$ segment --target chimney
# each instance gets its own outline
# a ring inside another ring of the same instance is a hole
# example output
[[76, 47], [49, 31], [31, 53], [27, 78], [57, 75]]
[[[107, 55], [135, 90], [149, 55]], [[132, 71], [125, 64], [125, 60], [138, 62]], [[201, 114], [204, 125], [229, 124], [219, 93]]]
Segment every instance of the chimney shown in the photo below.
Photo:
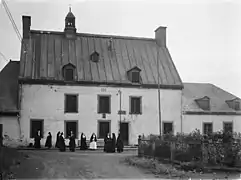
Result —
[[159, 45], [157, 46], [164, 47], [166, 46], [166, 27], [163, 27], [162, 26], [158, 27], [155, 31], [155, 35], [156, 43]]
[[30, 31], [31, 21], [31, 16], [22, 16], [23, 30], [23, 39], [28, 39], [30, 34], [29, 35]]

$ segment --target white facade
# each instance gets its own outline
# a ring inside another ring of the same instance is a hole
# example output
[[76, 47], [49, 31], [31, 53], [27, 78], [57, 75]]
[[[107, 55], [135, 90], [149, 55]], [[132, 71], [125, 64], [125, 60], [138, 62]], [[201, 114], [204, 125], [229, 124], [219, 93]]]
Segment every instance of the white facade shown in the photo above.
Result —
[[0, 116], [0, 124], [2, 124], [3, 132], [2, 130], [3, 135], [2, 133], [3, 136], [6, 135], [11, 139], [20, 139], [20, 131], [19, 127], [18, 118], [17, 116]]
[[183, 114], [183, 132], [188, 133], [189, 133], [195, 130], [195, 129], [199, 129], [202, 134], [203, 132], [203, 124], [206, 123], [212, 123], [213, 125], [213, 132], [215, 132], [223, 130], [223, 123], [226, 122], [232, 122], [233, 124], [233, 132], [241, 132], [241, 116], [235, 115], [197, 115]]
[[[111, 133], [117, 134], [119, 129], [119, 123], [120, 116], [118, 115], [120, 100], [117, 94], [119, 89], [122, 91], [122, 105], [121, 109], [126, 111], [126, 115], [122, 115], [122, 122], [129, 122], [129, 144], [137, 144], [138, 139], [138, 135], [159, 134], [158, 103], [158, 98], [157, 89], [124, 88], [110, 87], [63, 86], [51, 85], [22, 85], [20, 118], [22, 135], [23, 135], [25, 140], [30, 141], [30, 119], [43, 119], [44, 121], [44, 139], [50, 130], [53, 136], [53, 143], [55, 143], [56, 133], [59, 131], [64, 132], [64, 124], [65, 120], [78, 120], [78, 134], [84, 132], [89, 140], [89, 138], [93, 132], [97, 134], [98, 124], [98, 120], [109, 120], [111, 123]], [[166, 122], [173, 122], [174, 132], [181, 132], [181, 90], [161, 90], [161, 98], [162, 120]], [[105, 119], [102, 118], [102, 114], [97, 114], [98, 95], [111, 95], [111, 114], [107, 114]], [[78, 113], [64, 113], [64, 108], [65, 94], [78, 94]], [[130, 105], [129, 96], [142, 96], [142, 115], [130, 115], [129, 112]], [[45, 144], [45, 139], [40, 143]]]

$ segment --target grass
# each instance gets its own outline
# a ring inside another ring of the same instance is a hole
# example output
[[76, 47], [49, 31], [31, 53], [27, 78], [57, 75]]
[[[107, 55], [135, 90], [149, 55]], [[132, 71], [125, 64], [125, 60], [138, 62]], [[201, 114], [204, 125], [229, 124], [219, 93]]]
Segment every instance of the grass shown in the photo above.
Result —
[[10, 168], [12, 165], [16, 165], [20, 164], [20, 161], [22, 157], [22, 153], [18, 152], [16, 149], [7, 147], [1, 147], [0, 152], [0, 160], [1, 158], [0, 165], [0, 171], [2, 174], [3, 178], [7, 176], [8, 175], [9, 175]]
[[[183, 179], [187, 179], [190, 177], [196, 179], [201, 179], [199, 178], [206, 179], [214, 179], [212, 178], [225, 179], [226, 176], [227, 178], [227, 173], [222, 171], [218, 171], [207, 173], [192, 171], [185, 171], [182, 169], [176, 168], [173, 165], [165, 163], [165, 164], [157, 160], [152, 158], [148, 158], [133, 156], [125, 158], [125, 162], [126, 162], [130, 165], [149, 170], [151, 173], [155, 174], [158, 178]], [[240, 173], [234, 172], [230, 172], [228, 175], [228, 179], [237, 179], [240, 177]]]

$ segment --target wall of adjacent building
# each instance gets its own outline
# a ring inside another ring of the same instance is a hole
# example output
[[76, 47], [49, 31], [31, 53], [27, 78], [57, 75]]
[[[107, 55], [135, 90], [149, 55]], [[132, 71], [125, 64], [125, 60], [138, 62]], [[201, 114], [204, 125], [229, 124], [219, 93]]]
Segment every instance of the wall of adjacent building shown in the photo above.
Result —
[[226, 122], [233, 122], [233, 131], [236, 132], [241, 132], [241, 116], [229, 115], [191, 115], [183, 114], [183, 132], [188, 133], [189, 133], [195, 130], [196, 128], [203, 132], [203, 123], [211, 122], [213, 125], [213, 132], [219, 131], [223, 130], [223, 123]]
[[[119, 127], [119, 117], [118, 113], [119, 107], [119, 96], [117, 96], [118, 91], [120, 88], [110, 87], [63, 86], [51, 85], [22, 85], [21, 102], [21, 120], [20, 118], [22, 134], [26, 140], [31, 141], [30, 136], [30, 119], [44, 119], [44, 138], [40, 143], [45, 144], [45, 139], [49, 130], [53, 136], [53, 141], [55, 144], [56, 133], [60, 131], [64, 132], [64, 120], [78, 120], [78, 133], [84, 132], [89, 140], [89, 138], [93, 132], [97, 134], [98, 120], [111, 120], [111, 133], [118, 133]], [[129, 140], [130, 144], [137, 144], [138, 135], [159, 134], [158, 103], [158, 98], [157, 89], [124, 88], [121, 88], [122, 96], [122, 110], [126, 110], [126, 115], [122, 115], [122, 122], [129, 122]], [[161, 92], [162, 121], [173, 122], [174, 126], [174, 132], [181, 132], [181, 90], [163, 90]], [[79, 94], [78, 113], [74, 114], [64, 114], [64, 103], [65, 93]], [[102, 118], [102, 114], [97, 114], [98, 95], [111, 95], [111, 114], [106, 114], [106, 119]], [[130, 115], [129, 112], [130, 105], [129, 96], [142, 96], [142, 115]]]
[[18, 121], [17, 116], [0, 116], [0, 124], [2, 124], [3, 128], [3, 136], [6, 135], [10, 138], [13, 139], [18, 139], [20, 138], [20, 134]]

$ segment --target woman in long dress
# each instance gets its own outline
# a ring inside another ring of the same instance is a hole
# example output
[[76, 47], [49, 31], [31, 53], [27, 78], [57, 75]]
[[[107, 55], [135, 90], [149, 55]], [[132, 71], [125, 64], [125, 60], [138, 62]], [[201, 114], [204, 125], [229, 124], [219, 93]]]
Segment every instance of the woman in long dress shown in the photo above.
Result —
[[81, 141], [80, 150], [86, 150], [87, 148], [86, 137], [84, 133], [82, 133], [81, 136]]
[[59, 150], [62, 152], [64, 152], [66, 149], [64, 136], [63, 138], [63, 131], [60, 135], [59, 140]]
[[89, 149], [94, 150], [98, 149], [97, 148], [97, 138], [95, 134], [96, 133], [93, 133], [90, 139], [90, 144]]
[[59, 143], [60, 131], [59, 131], [56, 136], [56, 142], [55, 147], [58, 148], [59, 148]]
[[105, 152], [110, 153], [111, 153], [113, 148], [112, 147], [112, 141], [110, 133], [108, 133], [106, 138], [105, 139]]
[[34, 147], [38, 149], [41, 148], [41, 144], [40, 146], [41, 142], [40, 144], [41, 138], [40, 131], [37, 131], [36, 135], [34, 139]]
[[115, 133], [112, 133], [112, 147], [111, 145], [112, 149], [112, 152], [115, 152], [116, 144], [116, 138]]
[[50, 132], [49, 132], [46, 140], [45, 147], [48, 147], [49, 150], [52, 146], [52, 136]]
[[123, 152], [123, 147], [124, 147], [122, 138], [121, 137], [120, 133], [119, 132], [117, 139], [117, 145], [116, 143], [117, 149], [118, 154], [119, 153]]
[[75, 150], [76, 145], [75, 142], [75, 138], [73, 133], [71, 130], [71, 136], [69, 138], [69, 150], [72, 152], [76, 151]]

